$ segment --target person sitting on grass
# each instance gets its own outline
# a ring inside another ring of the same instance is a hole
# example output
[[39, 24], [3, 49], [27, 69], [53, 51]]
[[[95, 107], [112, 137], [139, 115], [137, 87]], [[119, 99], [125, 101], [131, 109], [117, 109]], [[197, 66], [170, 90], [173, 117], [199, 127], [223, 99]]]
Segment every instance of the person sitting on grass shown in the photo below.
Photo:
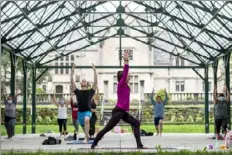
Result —
[[151, 103], [153, 104], [154, 108], [154, 122], [157, 133], [157, 137], [160, 133], [160, 136], [162, 136], [163, 125], [164, 113], [164, 107], [168, 100], [168, 96], [166, 90], [167, 89], [164, 89], [165, 93], [165, 98], [162, 102], [162, 97], [157, 95], [156, 100], [155, 102], [153, 98], [154, 96], [154, 88], [153, 88], [151, 96]]

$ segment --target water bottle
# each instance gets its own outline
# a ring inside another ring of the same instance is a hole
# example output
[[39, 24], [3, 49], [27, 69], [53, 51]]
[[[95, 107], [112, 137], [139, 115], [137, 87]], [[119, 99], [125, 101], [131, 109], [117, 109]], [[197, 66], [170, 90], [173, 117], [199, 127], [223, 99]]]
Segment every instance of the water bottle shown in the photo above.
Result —
[[219, 149], [219, 143], [217, 138], [216, 136], [214, 148], [217, 149]]

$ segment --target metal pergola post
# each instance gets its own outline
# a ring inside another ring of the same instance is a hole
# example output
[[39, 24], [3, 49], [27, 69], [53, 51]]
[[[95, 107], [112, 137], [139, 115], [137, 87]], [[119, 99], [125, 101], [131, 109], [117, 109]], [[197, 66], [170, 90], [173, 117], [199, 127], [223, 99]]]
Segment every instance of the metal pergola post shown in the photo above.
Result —
[[[225, 73], [225, 83], [230, 93], [230, 53], [229, 53], [227, 54], [223, 57], [224, 61]], [[227, 109], [228, 121], [227, 123], [228, 129], [231, 129], [231, 113], [230, 109], [231, 107], [230, 100], [227, 105]], [[227, 95], [231, 95], [229, 94], [231, 93], [227, 94]]]
[[36, 69], [33, 65], [32, 70], [32, 133], [36, 133]]
[[16, 78], [16, 64], [15, 66], [16, 60], [16, 56], [14, 54], [10, 53], [10, 57], [11, 67], [11, 71], [10, 86], [10, 94], [11, 96], [15, 96], [15, 86], [16, 80], [15, 82]]
[[[217, 78], [218, 64], [218, 60], [217, 60], [212, 64], [213, 70], [213, 76], [214, 82], [214, 86], [217, 86]], [[214, 132], [216, 135], [216, 127], [214, 122]], [[214, 107], [214, 117], [215, 115], [215, 105]], [[216, 93], [217, 93], [217, 92], [216, 91]]]
[[209, 107], [210, 109], [209, 104], [209, 94], [208, 96], [209, 89], [209, 85], [208, 70], [209, 70], [208, 66], [204, 68], [206, 69], [204, 71], [205, 91], [205, 133], [209, 133], [209, 112], [210, 110]]
[[26, 128], [27, 122], [27, 107], [28, 95], [27, 91], [28, 93], [28, 82], [27, 67], [28, 69], [27, 62], [23, 60], [22, 59], [23, 73], [24, 76], [23, 83], [24, 81], [23, 86], [23, 134], [26, 134], [27, 132]]

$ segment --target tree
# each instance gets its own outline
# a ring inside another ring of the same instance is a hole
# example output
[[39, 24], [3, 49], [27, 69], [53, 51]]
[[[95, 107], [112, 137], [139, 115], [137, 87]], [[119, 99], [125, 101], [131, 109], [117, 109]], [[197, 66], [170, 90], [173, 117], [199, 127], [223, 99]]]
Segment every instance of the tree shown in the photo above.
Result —
[[[10, 88], [10, 73], [11, 75], [10, 66], [11, 68], [10, 56], [9, 51], [4, 50], [2, 54], [2, 61], [1, 68], [2, 66], [1, 72], [2, 80], [1, 89], [2, 87], [2, 92], [5, 92], [6, 94], [6, 88]], [[21, 57], [17, 57], [16, 68], [16, 87], [17, 87], [21, 90], [23, 90], [24, 83], [23, 76], [23, 68], [22, 59]], [[28, 94], [32, 93], [31, 92], [32, 84], [31, 79], [32, 81], [32, 73], [31, 75], [32, 69], [31, 71], [30, 66], [28, 66]], [[47, 70], [39, 80], [38, 78], [37, 85], [39, 85], [44, 81], [46, 80], [51, 76], [49, 72]], [[37, 76], [41, 74], [44, 70], [42, 69], [38, 69], [36, 70]]]

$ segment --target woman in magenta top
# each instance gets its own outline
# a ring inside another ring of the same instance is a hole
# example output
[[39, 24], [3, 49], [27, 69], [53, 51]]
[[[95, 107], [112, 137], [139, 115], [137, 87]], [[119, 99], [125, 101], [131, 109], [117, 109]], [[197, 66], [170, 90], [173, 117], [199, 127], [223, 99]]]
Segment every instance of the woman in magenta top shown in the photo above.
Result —
[[111, 130], [118, 124], [121, 119], [125, 122], [130, 124], [132, 126], [138, 149], [142, 149], [144, 148], [140, 137], [140, 122], [133, 117], [133, 116], [128, 113], [130, 105], [130, 89], [128, 85], [129, 79], [129, 67], [128, 62], [129, 62], [128, 58], [129, 56], [128, 52], [125, 52], [124, 55], [124, 66], [123, 71], [118, 71], [117, 75], [118, 85], [117, 93], [118, 99], [116, 106], [112, 111], [112, 116], [105, 128], [98, 133], [91, 147], [93, 149], [95, 148], [100, 140], [105, 134]]

